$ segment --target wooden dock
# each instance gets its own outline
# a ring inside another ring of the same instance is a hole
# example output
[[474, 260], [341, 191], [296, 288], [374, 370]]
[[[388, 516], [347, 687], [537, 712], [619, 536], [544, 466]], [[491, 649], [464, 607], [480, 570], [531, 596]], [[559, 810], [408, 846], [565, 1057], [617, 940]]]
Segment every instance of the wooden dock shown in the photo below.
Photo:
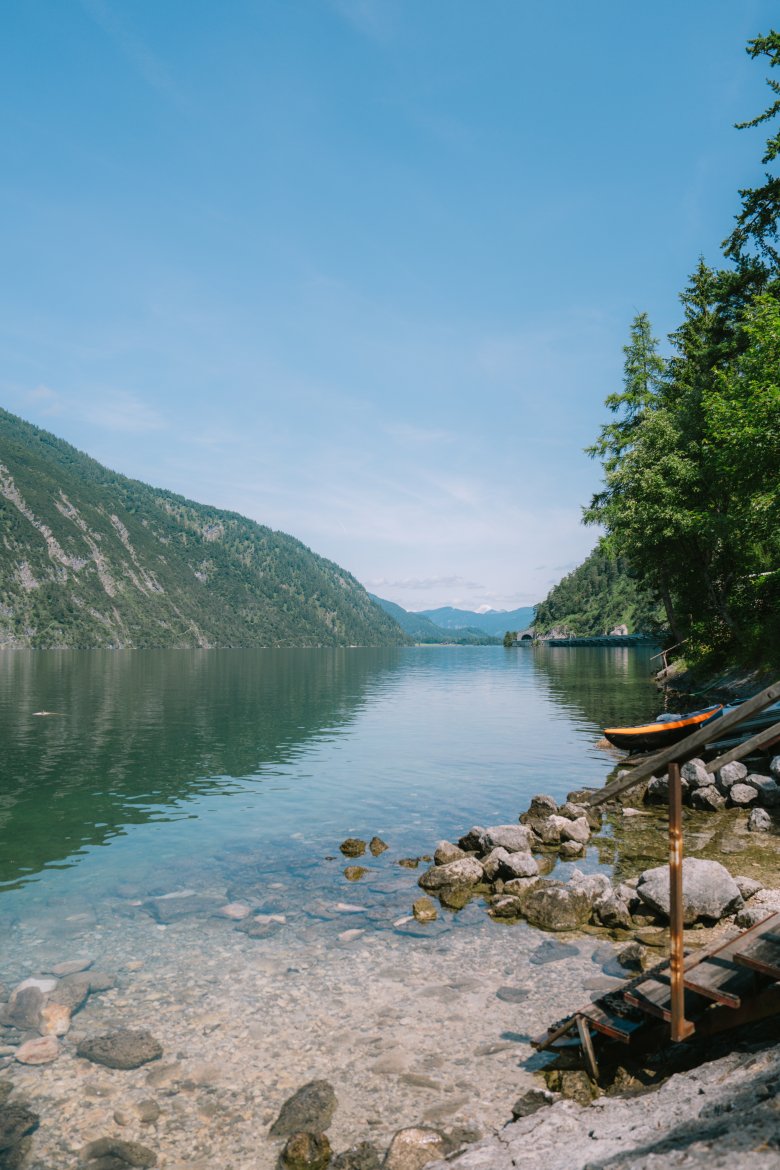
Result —
[[[773, 913], [759, 923], [729, 938], [685, 956], [683, 966], [684, 1013], [694, 1035], [708, 1036], [780, 1012], [780, 913]], [[557, 1052], [579, 1045], [584, 1065], [593, 1080], [599, 1081], [597, 1049], [606, 1042], [616, 1042], [638, 1048], [646, 1047], [659, 1022], [670, 1023], [673, 1015], [671, 961], [667, 961], [592, 1002], [550, 1027], [546, 1033], [532, 1042], [537, 1050]]]

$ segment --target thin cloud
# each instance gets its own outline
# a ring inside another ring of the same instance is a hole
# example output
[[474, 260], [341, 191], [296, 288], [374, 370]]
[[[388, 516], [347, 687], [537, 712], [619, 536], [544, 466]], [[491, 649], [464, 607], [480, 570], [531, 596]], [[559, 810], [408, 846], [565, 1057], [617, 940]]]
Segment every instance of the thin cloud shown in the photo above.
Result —
[[112, 391], [104, 395], [98, 400], [81, 404], [79, 411], [84, 420], [96, 426], [110, 431], [137, 434], [163, 430], [166, 426], [164, 419], [158, 410], [131, 393], [123, 391]]
[[361, 34], [371, 40], [382, 43], [388, 42], [392, 36], [392, 18], [389, 5], [381, 0], [331, 0], [331, 6], [344, 21]]

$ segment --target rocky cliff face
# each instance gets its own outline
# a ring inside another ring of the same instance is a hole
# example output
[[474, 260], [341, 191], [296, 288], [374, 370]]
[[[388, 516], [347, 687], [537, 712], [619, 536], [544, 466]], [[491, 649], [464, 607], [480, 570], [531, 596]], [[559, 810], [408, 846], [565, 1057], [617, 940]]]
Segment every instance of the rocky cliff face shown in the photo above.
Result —
[[297, 540], [233, 513], [217, 510], [116, 474], [50, 434], [0, 410], [0, 645], [20, 647], [118, 647], [380, 645], [404, 642], [403, 634], [349, 573], [313, 553]]

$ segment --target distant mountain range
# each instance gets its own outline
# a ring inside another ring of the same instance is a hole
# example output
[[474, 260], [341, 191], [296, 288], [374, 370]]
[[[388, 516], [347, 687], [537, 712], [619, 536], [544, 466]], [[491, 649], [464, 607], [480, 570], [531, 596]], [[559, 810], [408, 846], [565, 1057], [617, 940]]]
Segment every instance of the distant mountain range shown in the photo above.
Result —
[[449, 630], [457, 630], [466, 627], [478, 630], [495, 637], [502, 637], [508, 631], [514, 632], [527, 629], [533, 623], [535, 607], [531, 606], [508, 611], [490, 610], [482, 613], [457, 609], [449, 607], [421, 611], [413, 616], [424, 616], [440, 627]]
[[408, 641], [399, 627], [347, 571], [308, 550], [300, 541], [234, 513], [206, 506], [114, 473], [58, 438], [0, 409], [0, 647], [190, 647], [390, 645]]
[[448, 607], [421, 612], [410, 612], [395, 603], [370, 595], [398, 624], [407, 636], [418, 642], [429, 643], [490, 644], [501, 639], [507, 630], [515, 631], [527, 628], [533, 619], [533, 606], [513, 611], [490, 611], [483, 613], [459, 610]]

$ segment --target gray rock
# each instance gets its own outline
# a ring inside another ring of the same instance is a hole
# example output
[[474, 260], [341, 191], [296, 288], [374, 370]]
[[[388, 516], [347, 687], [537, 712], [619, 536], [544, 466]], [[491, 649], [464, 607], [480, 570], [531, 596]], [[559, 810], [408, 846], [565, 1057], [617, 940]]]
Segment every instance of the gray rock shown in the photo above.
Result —
[[753, 878], [739, 875], [735, 875], [734, 880], [737, 885], [744, 900], [746, 902], [766, 887], [761, 882]]
[[527, 893], [538, 884], [539, 877], [531, 878], [515, 878], [504, 882], [502, 893], [519, 898], [523, 900]]
[[736, 761], [725, 765], [715, 773], [715, 781], [720, 791], [726, 794], [734, 784], [743, 780], [748, 774], [746, 766], [741, 761]]
[[566, 820], [565, 824], [561, 826], [560, 831], [561, 841], [573, 841], [580, 844], [585, 844], [590, 839], [591, 833], [586, 817], [581, 817], [575, 820]]
[[573, 930], [584, 924], [590, 916], [592, 907], [592, 899], [585, 890], [570, 884], [549, 880], [542, 880], [528, 894], [524, 900], [523, 911], [525, 916], [531, 924], [541, 929], [553, 931]]
[[762, 808], [753, 808], [748, 816], [747, 828], [749, 832], [758, 833], [769, 833], [772, 829], [772, 820], [768, 812]]
[[594, 903], [593, 909], [600, 922], [606, 927], [611, 929], [620, 928], [628, 929], [631, 925], [631, 916], [628, 904], [620, 898], [615, 890], [610, 890]]
[[773, 777], [780, 780], [780, 755], [773, 757], [770, 763], [770, 771]]
[[508, 854], [500, 860], [499, 867], [500, 876], [506, 880], [532, 878], [539, 875], [539, 865], [530, 853], [515, 852]]
[[466, 852], [478, 851], [482, 849], [482, 840], [486, 831], [482, 826], [473, 826], [464, 836], [458, 839], [457, 845]]
[[538, 794], [532, 797], [531, 803], [527, 812], [521, 815], [520, 819], [521, 823], [526, 824], [530, 823], [533, 819], [544, 819], [558, 812], [558, 804], [551, 796], [544, 794]]
[[726, 798], [713, 783], [709, 785], [693, 789], [690, 794], [689, 798], [691, 807], [701, 811], [718, 811], [725, 807], [726, 803]]
[[758, 800], [758, 790], [751, 785], [741, 782], [733, 784], [729, 791], [729, 803], [735, 807], [747, 807], [754, 803]]
[[713, 782], [713, 778], [706, 770], [705, 764], [702, 759], [696, 758], [682, 765], [681, 770], [681, 778], [687, 783], [689, 791], [710, 786]]
[[224, 899], [219, 897], [194, 893], [179, 893], [147, 899], [142, 906], [160, 924], [169, 924], [182, 918], [200, 914], [210, 914], [216, 912], [224, 903]]
[[524, 906], [524, 901], [518, 897], [508, 896], [502, 894], [491, 899], [489, 910], [490, 916], [495, 918], [510, 919], [515, 919], [523, 916]]
[[0, 1105], [0, 1166], [2, 1164], [4, 1153], [19, 1145], [23, 1138], [34, 1131], [39, 1125], [39, 1115], [33, 1112], [25, 1104], [17, 1103]]
[[746, 906], [738, 912], [735, 918], [735, 925], [741, 929], [747, 929], [758, 924], [768, 917], [771, 912], [766, 907], [760, 906]]
[[111, 1137], [104, 1137], [88, 1143], [80, 1152], [80, 1159], [86, 1163], [97, 1162], [105, 1166], [111, 1165], [110, 1158], [116, 1164], [133, 1167], [146, 1168], [154, 1166], [158, 1160], [155, 1152], [139, 1143], [134, 1141], [126, 1141]]
[[447, 841], [440, 841], [434, 853], [434, 864], [441, 866], [464, 858], [466, 854], [461, 848]]
[[331, 1160], [331, 1148], [328, 1138], [324, 1133], [314, 1132], [298, 1132], [290, 1136], [281, 1153], [278, 1164], [281, 1170], [326, 1170]]
[[370, 1142], [364, 1141], [337, 1155], [330, 1164], [330, 1170], [380, 1170], [381, 1165], [379, 1152]]
[[515, 852], [529, 852], [531, 847], [532, 835], [529, 829], [519, 824], [488, 827], [483, 833], [482, 842], [482, 850], [487, 853], [494, 848], [500, 847], [510, 853]]
[[553, 815], [546, 818], [541, 818], [533, 822], [533, 831], [543, 845], [552, 846], [559, 846], [561, 838], [561, 825], [570, 823], [564, 818]]
[[586, 874], [576, 868], [571, 871], [570, 884], [588, 895], [592, 903], [612, 890], [611, 883], [607, 875], [602, 873]]
[[647, 950], [639, 942], [635, 941], [622, 948], [616, 957], [617, 962], [621, 968], [630, 971], [643, 972], [649, 964], [649, 959]]
[[484, 874], [488, 881], [493, 882], [499, 877], [501, 871], [502, 863], [509, 860], [510, 854], [502, 847], [498, 847], [491, 850], [490, 852], [481, 862]]
[[8, 1022], [21, 1030], [38, 1028], [40, 1016], [45, 1000], [44, 994], [37, 986], [27, 986], [15, 991], [10, 1000], [6, 1014]]
[[77, 1046], [77, 1055], [96, 1063], [110, 1068], [123, 1069], [133, 1069], [160, 1058], [163, 1053], [162, 1045], [147, 1031], [122, 1030], [84, 1039]]
[[514, 1121], [530, 1116], [542, 1108], [551, 1105], [555, 1099], [550, 1092], [538, 1089], [529, 1089], [518, 1099], [512, 1107], [512, 1117]]
[[772, 808], [780, 806], [780, 787], [774, 777], [768, 777], [757, 774], [749, 774], [746, 778], [745, 783], [755, 788], [759, 794], [759, 802], [763, 807]]
[[574, 860], [583, 856], [586, 851], [585, 845], [572, 840], [561, 841], [559, 849], [559, 854], [562, 860]]
[[444, 1157], [447, 1152], [446, 1144], [442, 1134], [433, 1129], [420, 1127], [410, 1127], [396, 1132], [392, 1140], [382, 1165], [383, 1170], [422, 1170], [426, 1163]]
[[[685, 925], [690, 925], [699, 920], [718, 920], [742, 908], [743, 900], [738, 887], [727, 870], [718, 862], [686, 857], [683, 862], [683, 913]], [[642, 901], [658, 914], [669, 917], [669, 866], [661, 866], [642, 872], [636, 891]]]
[[476, 859], [469, 857], [440, 866], [434, 866], [421, 875], [418, 881], [419, 886], [427, 891], [438, 890], [448, 887], [452, 889], [470, 888], [484, 881], [485, 875], [482, 866]]
[[59, 1004], [70, 1009], [71, 1013], [75, 1013], [82, 1007], [91, 991], [91, 979], [89, 973], [79, 973], [63, 978], [49, 997], [49, 1002]]
[[289, 1137], [301, 1131], [316, 1133], [326, 1131], [332, 1120], [337, 1104], [336, 1095], [330, 1083], [324, 1080], [315, 1080], [304, 1085], [283, 1104], [279, 1114], [269, 1131], [272, 1137]]

